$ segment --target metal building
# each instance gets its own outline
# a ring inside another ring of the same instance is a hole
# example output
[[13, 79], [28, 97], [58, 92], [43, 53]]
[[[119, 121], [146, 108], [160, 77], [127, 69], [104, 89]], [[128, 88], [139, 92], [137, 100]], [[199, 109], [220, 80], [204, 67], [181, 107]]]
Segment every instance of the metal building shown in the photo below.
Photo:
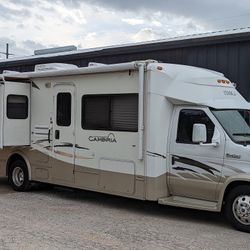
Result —
[[4, 70], [13, 70], [22, 72], [29, 71], [33, 71], [36, 64], [57, 62], [74, 64], [80, 66], [87, 66], [89, 62], [109, 63], [115, 63], [146, 59], [154, 59], [162, 62], [183, 64], [202, 67], [218, 71], [224, 73], [229, 79], [237, 84], [237, 88], [246, 99], [250, 102], [250, 28], [245, 28], [219, 32], [209, 33], [191, 36], [181, 37], [164, 40], [159, 40], [151, 42], [114, 46], [100, 48], [80, 50], [74, 51], [43, 55], [37, 55], [21, 58], [16, 58], [0, 61], [0, 73]]

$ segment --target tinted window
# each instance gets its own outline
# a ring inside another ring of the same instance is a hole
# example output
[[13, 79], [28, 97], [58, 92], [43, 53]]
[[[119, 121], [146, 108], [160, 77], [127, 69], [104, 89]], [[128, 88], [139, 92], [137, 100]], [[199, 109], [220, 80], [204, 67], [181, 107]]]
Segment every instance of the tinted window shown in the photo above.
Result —
[[7, 98], [7, 117], [10, 119], [26, 119], [28, 116], [28, 98], [27, 96], [19, 95], [9, 95]]
[[214, 125], [210, 119], [206, 114], [204, 111], [200, 110], [185, 109], [180, 111], [179, 120], [178, 125], [177, 138], [176, 142], [181, 143], [185, 143], [189, 144], [193, 143], [192, 141], [192, 137], [193, 125], [196, 123], [205, 124], [207, 129], [207, 139], [206, 143], [211, 143], [214, 131]]
[[71, 94], [69, 93], [58, 93], [57, 96], [57, 125], [60, 126], [70, 126], [71, 122]]
[[138, 131], [138, 94], [122, 94], [120, 95], [93, 95], [83, 96], [82, 101], [82, 127], [85, 129], [101, 130], [124, 131]]
[[118, 96], [113, 96], [111, 100], [111, 111], [110, 122], [111, 128], [114, 130], [123, 131], [137, 131], [138, 129], [138, 96], [136, 95], [122, 95]]
[[91, 129], [108, 129], [109, 127], [110, 104], [110, 100], [108, 96], [89, 96], [84, 98], [83, 99], [82, 103], [84, 114], [83, 127]]

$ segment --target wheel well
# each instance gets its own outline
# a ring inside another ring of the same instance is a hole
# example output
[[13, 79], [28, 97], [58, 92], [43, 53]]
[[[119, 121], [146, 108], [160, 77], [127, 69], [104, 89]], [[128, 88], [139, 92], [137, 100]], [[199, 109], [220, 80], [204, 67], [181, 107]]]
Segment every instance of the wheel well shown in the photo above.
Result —
[[19, 154], [15, 153], [16, 154], [10, 155], [12, 156], [8, 159], [6, 167], [6, 173], [7, 177], [9, 173], [9, 169], [12, 163], [17, 160], [22, 160], [26, 165], [26, 163], [23, 157]]
[[232, 189], [238, 186], [242, 185], [246, 185], [250, 186], [250, 182], [244, 181], [233, 181], [235, 182], [231, 182], [226, 188], [225, 193], [224, 191], [224, 196], [223, 200], [225, 203], [227, 196]]

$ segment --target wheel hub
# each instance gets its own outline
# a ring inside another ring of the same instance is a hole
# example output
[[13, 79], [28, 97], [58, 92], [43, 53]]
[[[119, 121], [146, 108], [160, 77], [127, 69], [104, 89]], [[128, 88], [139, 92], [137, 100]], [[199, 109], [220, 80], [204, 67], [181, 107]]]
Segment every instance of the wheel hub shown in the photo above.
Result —
[[246, 195], [243, 195], [236, 198], [233, 204], [233, 212], [236, 219], [241, 223], [245, 225], [250, 225], [250, 196]]
[[15, 185], [19, 187], [24, 183], [24, 173], [22, 169], [20, 167], [16, 167], [13, 172], [12, 175], [12, 179]]

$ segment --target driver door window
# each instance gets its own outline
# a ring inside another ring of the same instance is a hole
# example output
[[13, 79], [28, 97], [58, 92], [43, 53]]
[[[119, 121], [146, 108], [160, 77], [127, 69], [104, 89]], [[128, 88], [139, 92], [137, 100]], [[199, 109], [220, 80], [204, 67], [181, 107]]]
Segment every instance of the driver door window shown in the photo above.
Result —
[[196, 123], [204, 124], [206, 125], [207, 133], [207, 139], [206, 143], [211, 143], [214, 131], [214, 124], [206, 114], [205, 112], [201, 110], [189, 109], [184, 109], [180, 111], [180, 112], [178, 124], [177, 136], [176, 141], [178, 143], [193, 144], [192, 139], [193, 125]]

